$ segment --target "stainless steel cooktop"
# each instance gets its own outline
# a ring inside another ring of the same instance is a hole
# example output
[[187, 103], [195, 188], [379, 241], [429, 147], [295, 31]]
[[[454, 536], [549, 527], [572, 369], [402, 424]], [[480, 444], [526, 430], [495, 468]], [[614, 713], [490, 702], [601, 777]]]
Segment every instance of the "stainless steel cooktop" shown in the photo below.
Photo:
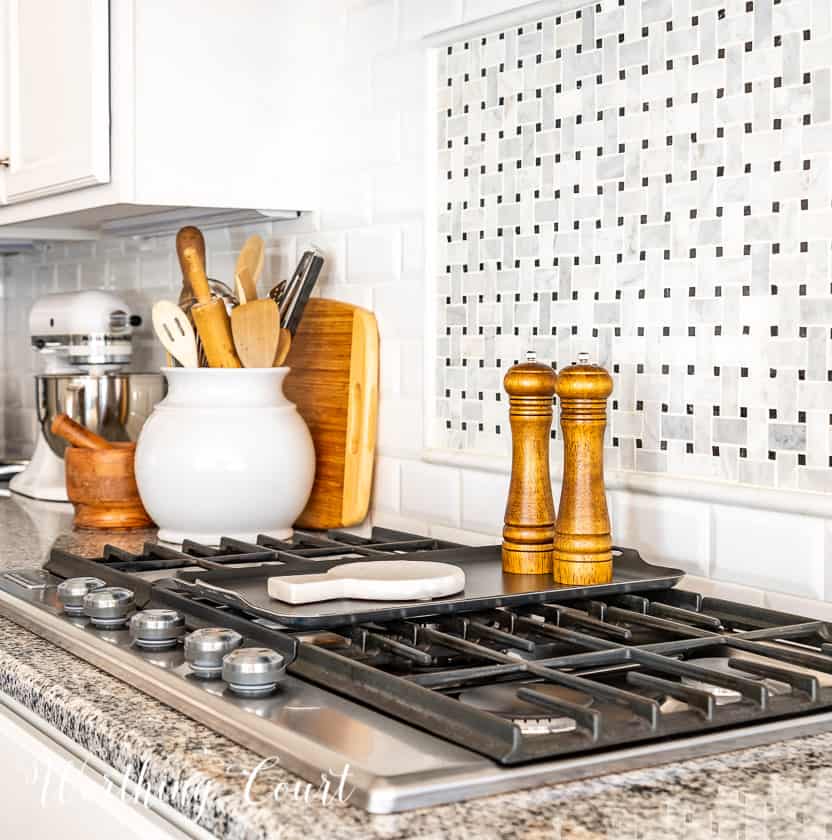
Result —
[[149, 544], [141, 556], [110, 548], [96, 561], [55, 552], [45, 569], [18, 569], [0, 576], [0, 612], [69, 651], [317, 784], [325, 772], [337, 786], [346, 770], [350, 802], [379, 814], [704, 755], [832, 728], [832, 633], [826, 623], [668, 589], [584, 598], [569, 603], [523, 602], [481, 611], [402, 618], [315, 630], [293, 630], [176, 583], [177, 571], [268, 562], [268, 552], [316, 550], [339, 543], [381, 551], [393, 544], [398, 555], [451, 549], [451, 545], [378, 528], [367, 540], [344, 534], [302, 534], [283, 546], [224, 544], [219, 550], [186, 544], [182, 552]]

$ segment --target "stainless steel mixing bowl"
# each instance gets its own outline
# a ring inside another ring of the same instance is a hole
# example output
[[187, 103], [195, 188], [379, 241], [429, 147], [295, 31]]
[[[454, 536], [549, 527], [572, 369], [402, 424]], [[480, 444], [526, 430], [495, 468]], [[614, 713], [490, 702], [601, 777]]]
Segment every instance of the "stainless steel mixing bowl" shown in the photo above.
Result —
[[166, 382], [161, 374], [110, 372], [101, 374], [45, 374], [36, 376], [36, 405], [40, 424], [45, 438], [55, 454], [62, 458], [67, 444], [51, 432], [52, 419], [58, 414], [64, 413], [91, 430], [112, 441], [136, 441], [142, 426], [154, 407], [166, 394]]

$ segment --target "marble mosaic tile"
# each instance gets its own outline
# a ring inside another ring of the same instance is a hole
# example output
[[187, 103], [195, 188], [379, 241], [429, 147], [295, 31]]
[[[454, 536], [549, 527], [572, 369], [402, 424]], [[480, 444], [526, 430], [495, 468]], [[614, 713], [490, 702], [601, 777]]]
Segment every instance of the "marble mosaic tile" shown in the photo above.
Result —
[[436, 389], [437, 446], [504, 454], [510, 445], [501, 376], [530, 348], [558, 369], [585, 350], [613, 372], [615, 383], [606, 442], [608, 466], [798, 489], [832, 491], [832, 18], [814, 0], [603, 0], [575, 10], [439, 49], [437, 86], [438, 230]]

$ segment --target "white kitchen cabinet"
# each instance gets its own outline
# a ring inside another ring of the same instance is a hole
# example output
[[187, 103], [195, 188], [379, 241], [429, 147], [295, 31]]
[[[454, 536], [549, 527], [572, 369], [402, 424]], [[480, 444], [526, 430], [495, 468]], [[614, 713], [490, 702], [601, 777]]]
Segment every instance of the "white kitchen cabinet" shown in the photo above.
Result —
[[[82, 748], [72, 744], [41, 720], [35, 725], [7, 708], [14, 702], [5, 697], [0, 705], [0, 803], [2, 807], [2, 837], [17, 840], [41, 840], [48, 837], [91, 840], [185, 840], [208, 840], [208, 834], [147, 792], [123, 781], [114, 771], [100, 773], [99, 762]], [[33, 723], [36, 719], [32, 713], [15, 704]]]
[[0, 156], [5, 165], [0, 172], [0, 201], [7, 203], [19, 202], [106, 182], [110, 175], [109, 52], [109, 0], [4, 0], [0, 5], [5, 23], [2, 47], [6, 62], [0, 117], [6, 124]]
[[0, 158], [9, 156], [10, 167], [0, 173], [0, 238], [80, 238], [125, 231], [126, 220], [170, 214], [183, 208], [207, 211], [271, 210], [300, 211], [317, 209], [319, 156], [332, 131], [327, 124], [326, 94], [336, 70], [338, 51], [321, 39], [327, 20], [337, 19], [337, 5], [325, 0], [234, 0], [29, 0], [0, 0]]

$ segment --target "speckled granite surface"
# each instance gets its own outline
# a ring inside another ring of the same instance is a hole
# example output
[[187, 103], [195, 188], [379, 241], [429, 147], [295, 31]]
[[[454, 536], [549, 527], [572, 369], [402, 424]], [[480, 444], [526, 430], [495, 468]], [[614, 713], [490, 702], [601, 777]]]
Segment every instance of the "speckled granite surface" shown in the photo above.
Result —
[[[225, 838], [423, 838], [581, 838], [644, 838], [651, 840], [678, 834], [689, 840], [701, 838], [819, 838], [832, 836], [832, 733], [648, 770], [608, 776], [597, 780], [546, 787], [394, 816], [371, 816], [348, 805], [298, 801], [286, 793], [298, 779], [277, 768], [264, 773], [251, 794], [256, 803], [245, 802], [243, 771], [256, 765], [258, 756], [0, 617], [0, 688], [110, 765], [135, 780], [141, 775], [143, 786], [217, 836]], [[69, 514], [58, 506], [0, 497], [0, 569], [43, 563], [52, 544], [93, 556], [106, 541], [135, 548], [153, 537], [152, 531], [126, 536], [71, 534]], [[283, 783], [282, 794], [276, 802], [271, 793]]]

